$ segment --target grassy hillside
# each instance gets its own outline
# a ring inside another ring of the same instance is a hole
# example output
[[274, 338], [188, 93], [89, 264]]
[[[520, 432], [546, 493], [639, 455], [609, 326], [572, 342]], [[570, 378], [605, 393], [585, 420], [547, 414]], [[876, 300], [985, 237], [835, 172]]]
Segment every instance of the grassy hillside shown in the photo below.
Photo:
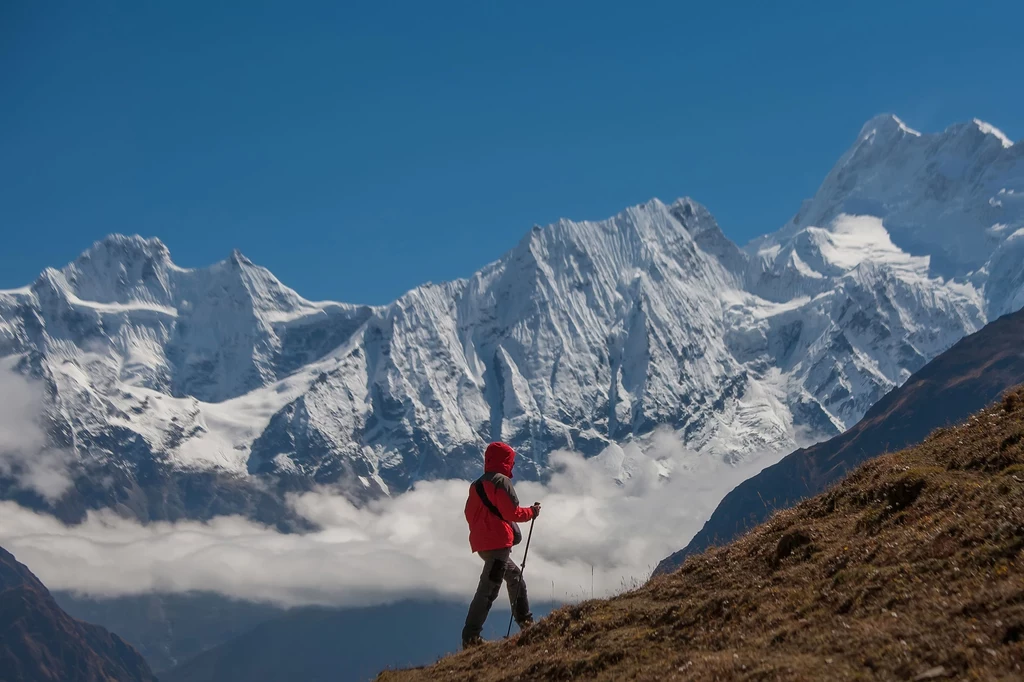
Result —
[[1024, 388], [1018, 388], [958, 426], [937, 430], [915, 447], [867, 462], [829, 491], [778, 514], [733, 543], [689, 558], [678, 572], [656, 578], [640, 589], [609, 600], [596, 600], [562, 608], [520, 636], [448, 657], [428, 668], [381, 673], [384, 682], [443, 679], [488, 680], [646, 679], [715, 680], [912, 680], [943, 679], [1024, 680]]

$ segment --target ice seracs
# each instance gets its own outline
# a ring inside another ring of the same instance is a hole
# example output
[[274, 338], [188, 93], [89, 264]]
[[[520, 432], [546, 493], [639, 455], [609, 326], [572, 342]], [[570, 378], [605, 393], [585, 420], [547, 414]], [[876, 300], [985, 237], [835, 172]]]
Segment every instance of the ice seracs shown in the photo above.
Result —
[[816, 193], [783, 228], [741, 248], [728, 240], [707, 208], [687, 197], [668, 204], [655, 199], [602, 221], [564, 221], [530, 230], [513, 250], [467, 279], [418, 287], [390, 305], [375, 307], [308, 301], [238, 252], [207, 268], [180, 269], [159, 240], [112, 235], [61, 270], [48, 270], [30, 287], [0, 293], [0, 356], [18, 358], [19, 368], [48, 382], [55, 439], [79, 452], [81, 480], [114, 479], [115, 486], [80, 486], [81, 506], [125, 505], [146, 518], [167, 516], [166, 499], [183, 500], [173, 513], [202, 515], [211, 505], [253, 514], [249, 499], [270, 489], [277, 495], [322, 484], [340, 485], [354, 499], [401, 492], [422, 479], [474, 475], [483, 444], [501, 438], [520, 450], [519, 476], [541, 476], [551, 450], [568, 447], [592, 456], [631, 439], [643, 446], [657, 429], [669, 429], [697, 456], [741, 462], [834, 434], [857, 421], [869, 406], [936, 355], [992, 318], [1024, 306], [1024, 179], [1018, 149], [973, 122], [924, 135], [889, 114], [869, 121]]

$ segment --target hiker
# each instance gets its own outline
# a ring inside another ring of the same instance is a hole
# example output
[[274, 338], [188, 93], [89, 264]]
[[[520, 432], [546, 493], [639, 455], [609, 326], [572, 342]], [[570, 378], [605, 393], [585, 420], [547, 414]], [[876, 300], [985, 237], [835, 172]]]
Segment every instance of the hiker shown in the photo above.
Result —
[[515, 619], [521, 630], [534, 623], [530, 612], [526, 586], [519, 567], [510, 558], [512, 546], [522, 539], [516, 523], [530, 521], [539, 515], [541, 507], [539, 501], [530, 507], [521, 507], [511, 481], [515, 457], [514, 449], [501, 441], [487, 446], [484, 457], [484, 474], [470, 486], [465, 514], [469, 527], [469, 539], [471, 550], [480, 556], [484, 564], [477, 589], [469, 608], [462, 635], [463, 648], [482, 643], [481, 632], [492, 604], [499, 594], [502, 581], [506, 584]]

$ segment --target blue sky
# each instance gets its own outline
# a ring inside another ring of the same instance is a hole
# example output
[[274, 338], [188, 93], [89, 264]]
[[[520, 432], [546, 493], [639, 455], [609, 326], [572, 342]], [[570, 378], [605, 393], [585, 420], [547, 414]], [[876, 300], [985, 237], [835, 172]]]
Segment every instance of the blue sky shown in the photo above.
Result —
[[649, 198], [688, 195], [707, 205], [738, 243], [781, 226], [814, 190], [866, 120], [878, 112], [894, 111], [913, 127], [929, 133], [974, 116], [989, 121], [1016, 140], [1024, 136], [1022, 2], [707, 3], [539, 2], [176, 2], [0, 2], [0, 289], [28, 284], [45, 265], [61, 266], [109, 231], [161, 237], [180, 266], [209, 265], [238, 248], [308, 298], [380, 304], [423, 282], [466, 276], [512, 247], [531, 227], [564, 217], [598, 220]]

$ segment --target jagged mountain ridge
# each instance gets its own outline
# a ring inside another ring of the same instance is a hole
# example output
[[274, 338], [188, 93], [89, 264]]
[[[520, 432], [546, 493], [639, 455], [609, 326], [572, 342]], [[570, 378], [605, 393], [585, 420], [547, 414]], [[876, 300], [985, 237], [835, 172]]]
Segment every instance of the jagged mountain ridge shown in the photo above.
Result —
[[[224, 262], [196, 271], [176, 267], [160, 241], [112, 235], [60, 271], [49, 269], [30, 287], [0, 293], [0, 356], [16, 359], [21, 370], [45, 379], [50, 392], [53, 439], [75, 451], [83, 476], [116, 470], [120, 482], [74, 508], [125, 503], [139, 516], [206, 515], [238, 504], [187, 485], [179, 505], [154, 511], [137, 490], [204, 473], [264, 491], [269, 480], [287, 490], [319, 483], [342, 483], [353, 497], [399, 492], [421, 478], [473, 475], [483, 443], [501, 437], [521, 450], [521, 476], [540, 476], [549, 451], [566, 446], [594, 455], [608, 445], [670, 426], [696, 452], [740, 460], [837, 433], [856, 422], [879, 398], [964, 335], [982, 327], [990, 312], [1024, 304], [1024, 207], [1019, 145], [1007, 145], [994, 128], [955, 126], [936, 136], [916, 136], [893, 116], [870, 121], [811, 202], [782, 230], [740, 249], [726, 238], [707, 209], [689, 198], [667, 205], [655, 199], [604, 221], [563, 221], [530, 231], [514, 250], [468, 279], [416, 288], [392, 304], [376, 307], [307, 301], [237, 252]], [[986, 233], [989, 260], [970, 252], [951, 270], [944, 239], [905, 247], [912, 211], [928, 209], [967, 234]], [[948, 203], [936, 198], [934, 174], [947, 170]], [[894, 191], [886, 173], [912, 183]], [[975, 210], [984, 193], [991, 193], [987, 210]]]

